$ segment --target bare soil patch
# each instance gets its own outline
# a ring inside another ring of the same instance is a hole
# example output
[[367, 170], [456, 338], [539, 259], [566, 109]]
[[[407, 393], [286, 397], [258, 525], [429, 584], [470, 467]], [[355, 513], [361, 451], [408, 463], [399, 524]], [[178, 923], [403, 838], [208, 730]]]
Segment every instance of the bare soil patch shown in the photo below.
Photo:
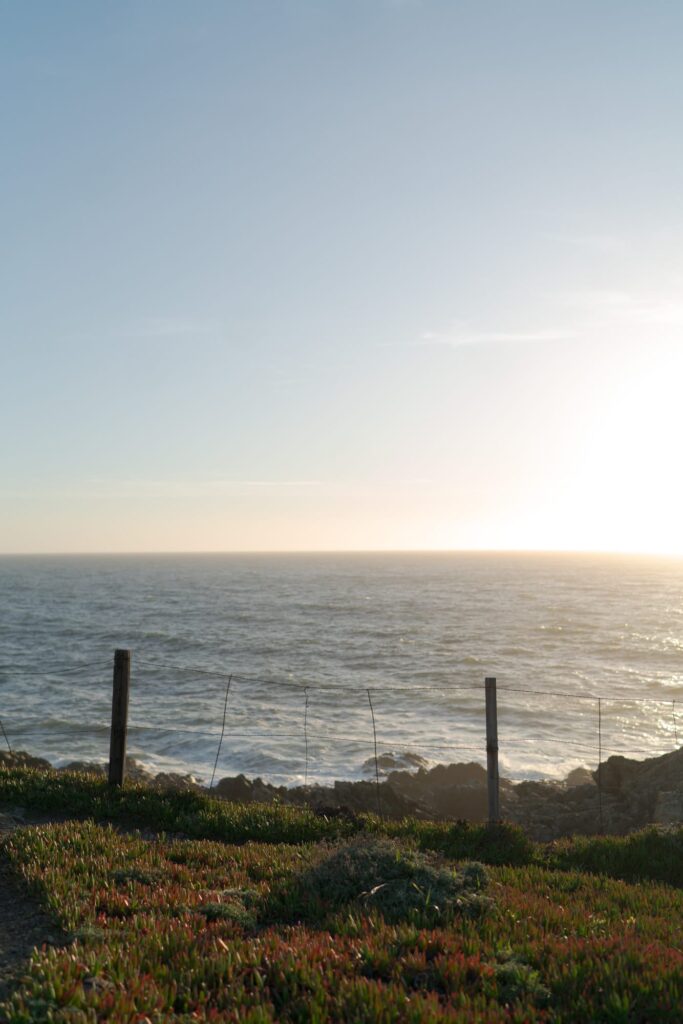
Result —
[[[42, 908], [38, 900], [30, 894], [22, 883], [11, 871], [0, 845], [0, 1000], [6, 999], [21, 974], [34, 948], [46, 945], [63, 945], [68, 941], [67, 937]], [[8, 816], [0, 814], [0, 839], [19, 825]]]

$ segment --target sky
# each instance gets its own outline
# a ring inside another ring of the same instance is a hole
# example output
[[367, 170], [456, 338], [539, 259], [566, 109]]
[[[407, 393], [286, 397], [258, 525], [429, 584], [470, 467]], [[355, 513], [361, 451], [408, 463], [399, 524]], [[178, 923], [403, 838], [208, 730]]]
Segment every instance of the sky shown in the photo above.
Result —
[[464, 549], [606, 550], [683, 553], [683, 188], [683, 6], [673, 0], [218, 0], [116, 0], [0, 0], [0, 553], [47, 552]]

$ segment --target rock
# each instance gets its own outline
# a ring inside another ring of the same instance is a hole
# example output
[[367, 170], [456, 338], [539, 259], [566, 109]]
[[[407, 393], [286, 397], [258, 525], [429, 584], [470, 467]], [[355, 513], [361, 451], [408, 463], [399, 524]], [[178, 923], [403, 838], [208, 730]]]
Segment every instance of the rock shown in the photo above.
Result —
[[394, 791], [413, 801], [419, 801], [424, 795], [429, 786], [427, 781], [428, 773], [425, 769], [420, 769], [415, 774], [407, 771], [393, 771], [388, 774], [386, 782]]
[[599, 770], [592, 773], [596, 783], [599, 777], [604, 791], [624, 794], [638, 789], [653, 792], [664, 790], [674, 790], [683, 786], [683, 747], [677, 750], [661, 756], [640, 761], [630, 759], [619, 755], [611, 757], [601, 765]]
[[563, 790], [561, 783], [548, 780], [538, 781], [535, 780], [531, 781], [524, 781], [515, 785], [515, 792], [520, 800], [548, 801], [549, 800], [556, 801]]
[[488, 813], [488, 789], [486, 785], [476, 784], [469, 785], [453, 785], [438, 790], [429, 801], [429, 806], [439, 818], [463, 819], [475, 822], [480, 822], [486, 820]]
[[640, 766], [635, 775], [636, 783], [639, 788], [653, 791], [676, 790], [680, 791], [683, 787], [683, 747], [671, 752], [660, 757], [648, 759], [642, 762], [631, 762]]
[[309, 806], [317, 812], [321, 809], [324, 812], [332, 808], [338, 809], [338, 805], [334, 803], [334, 791], [329, 787], [318, 785], [306, 785], [284, 790], [284, 801], [290, 803], [301, 806]]
[[105, 765], [97, 762], [79, 761], [72, 761], [57, 770], [67, 772], [71, 772], [101, 776], [106, 775], [107, 769]]
[[253, 799], [253, 783], [242, 774], [237, 775], [239, 776], [222, 778], [211, 790], [212, 794], [232, 802], [240, 802], [238, 803], [251, 802]]
[[0, 767], [15, 768], [29, 768], [41, 770], [48, 770], [52, 767], [47, 760], [38, 757], [34, 757], [23, 751], [0, 751]]
[[[655, 758], [638, 761], [619, 756], [612, 756], [593, 773], [594, 779], [601, 784], [603, 792], [612, 796], [620, 803], [622, 810], [629, 818], [633, 829], [656, 821], [656, 815], [672, 815], [676, 804], [676, 793], [683, 799], [683, 747], [675, 751]], [[665, 798], [659, 795], [665, 793], [672, 794]]]
[[593, 775], [588, 768], [580, 767], [571, 771], [566, 778], [564, 783], [567, 788], [574, 788], [579, 786], [588, 785], [594, 786], [595, 782]]
[[600, 765], [599, 769], [591, 773], [596, 783], [601, 785], [603, 792], [619, 793], [633, 788], [635, 778], [638, 772], [639, 763], [620, 755], [614, 755]]
[[415, 803], [396, 791], [386, 782], [377, 787], [375, 782], [334, 782], [334, 792], [337, 806], [344, 807], [356, 812], [369, 811], [393, 818], [402, 818], [410, 815], [421, 817], [420, 809]]
[[[683, 748], [659, 757], [638, 761], [615, 755], [601, 765], [599, 773], [579, 768], [570, 773], [563, 782], [532, 781], [515, 784], [506, 779], [500, 779], [501, 814], [505, 820], [521, 825], [533, 839], [544, 841], [574, 834], [595, 834], [602, 829], [609, 834], [624, 834], [652, 823], [667, 825], [683, 821]], [[488, 817], [487, 773], [480, 763], [441, 764], [429, 769], [415, 755], [386, 751], [381, 756], [382, 771], [388, 773], [379, 786], [380, 810], [386, 818], [399, 819], [405, 817], [482, 821]], [[354, 819], [363, 812], [378, 812], [378, 788], [375, 781], [339, 781], [330, 786], [316, 785], [288, 788], [271, 785], [260, 778], [250, 780], [242, 774], [221, 779], [211, 792], [219, 798], [242, 803], [276, 801], [310, 807], [316, 814]], [[135, 782], [170, 791], [199, 791], [203, 788], [195, 776], [163, 772], [156, 775], [130, 757], [126, 777]], [[49, 762], [22, 752], [0, 752], [0, 766], [49, 769]], [[73, 761], [63, 769], [105, 775], [108, 767], [101, 763]], [[0, 829], [14, 828], [15, 812], [0, 819]], [[414, 759], [417, 771], [396, 766], [403, 757]], [[365, 764], [374, 768], [374, 758]]]
[[216, 784], [211, 793], [229, 801], [242, 803], [249, 802], [256, 802], [269, 803], [281, 797], [287, 791], [282, 787], [276, 787], [264, 782], [260, 777], [252, 781], [241, 774], [235, 777], [227, 777], [222, 779]]
[[[126, 767], [126, 779], [130, 782], [149, 785], [153, 788], [165, 791], [200, 791], [204, 788], [200, 782], [194, 775], [169, 772], [163, 772], [156, 774], [133, 758], [127, 758]], [[103, 763], [90, 761], [73, 761], [61, 767], [58, 771], [73, 772], [103, 777], [108, 775], [108, 765]]]
[[478, 762], [470, 762], [445, 765], [439, 764], [426, 773], [429, 787], [445, 788], [454, 785], [463, 785], [472, 784], [485, 785], [487, 780], [486, 770]]
[[[430, 770], [420, 769], [417, 773], [401, 772], [390, 772], [386, 783], [404, 798], [412, 803], [421, 817], [428, 817], [480, 821], [486, 819], [488, 803], [486, 770], [476, 762], [458, 764], [438, 765]], [[502, 788], [511, 785], [505, 781]]]
[[259, 776], [253, 782], [253, 800], [257, 802], [268, 803], [278, 799], [280, 795], [280, 790], [276, 787], [264, 782]]
[[[64, 772], [75, 772], [102, 777], [108, 775], [108, 765], [102, 762], [86, 761], [72, 761], [57, 770]], [[155, 775], [151, 770], [141, 764], [134, 758], [128, 757], [126, 761], [126, 780], [134, 783], [153, 784], [155, 780]]]
[[126, 780], [136, 783], [145, 784], [150, 784], [154, 782], [155, 776], [151, 770], [138, 762], [135, 758], [129, 757], [126, 760]]
[[156, 775], [151, 784], [153, 788], [165, 791], [189, 791], [198, 792], [204, 789], [201, 783], [194, 775], [189, 774], [169, 773], [161, 772]]
[[[424, 758], [417, 754], [409, 751], [403, 752], [388, 751], [379, 755], [377, 759], [377, 768], [382, 772], [405, 769], [409, 769], [426, 768], [427, 762]], [[372, 756], [363, 763], [362, 768], [364, 772], [375, 772], [375, 760]]]
[[657, 795], [655, 802], [652, 819], [655, 824], [677, 824], [683, 822], [683, 789], [670, 791], [660, 791]]

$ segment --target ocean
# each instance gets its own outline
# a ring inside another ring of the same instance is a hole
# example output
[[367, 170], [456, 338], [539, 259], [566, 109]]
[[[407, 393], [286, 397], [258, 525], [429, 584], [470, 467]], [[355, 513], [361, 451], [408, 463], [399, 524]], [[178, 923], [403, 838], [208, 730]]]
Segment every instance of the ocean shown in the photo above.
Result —
[[428, 764], [485, 760], [484, 677], [497, 678], [501, 773], [515, 779], [557, 778], [616, 752], [643, 758], [675, 749], [683, 732], [683, 560], [634, 556], [472, 553], [265, 555], [9, 556], [0, 558], [0, 716], [10, 744], [61, 765], [75, 759], [105, 761], [108, 756], [113, 654], [118, 646], [133, 651], [128, 753], [154, 770], [191, 772], [208, 781], [212, 773], [223, 726], [226, 689], [230, 685], [216, 778], [241, 772], [283, 784], [369, 777], [374, 771], [374, 752], [394, 752], [398, 761], [417, 754]]

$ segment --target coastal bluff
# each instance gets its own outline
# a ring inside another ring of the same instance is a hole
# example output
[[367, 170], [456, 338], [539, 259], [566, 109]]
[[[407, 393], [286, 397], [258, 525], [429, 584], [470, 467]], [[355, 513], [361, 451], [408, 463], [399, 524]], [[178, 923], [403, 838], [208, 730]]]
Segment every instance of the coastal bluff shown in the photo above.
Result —
[[[619, 836], [651, 824], [666, 826], [683, 822], [683, 747], [664, 755], [640, 761], [614, 755], [593, 771], [579, 767], [561, 781], [523, 781], [499, 780], [502, 819], [519, 825], [534, 839], [546, 841], [576, 834], [594, 834], [600, 831]], [[352, 816], [369, 811], [394, 819], [410, 816], [422, 819], [485, 821], [487, 812], [487, 782], [485, 769], [476, 762], [440, 764], [428, 769], [414, 754], [408, 757], [408, 768], [392, 766], [406, 763], [405, 756], [387, 752], [377, 760], [384, 774], [378, 786], [375, 781], [337, 781], [332, 784], [285, 787], [241, 775], [221, 778], [210, 791], [214, 797], [235, 802], [285, 803], [311, 807], [317, 814], [333, 816]], [[155, 774], [133, 759], [128, 760], [127, 779], [161, 790], [209, 791], [196, 776], [171, 773]], [[23, 752], [0, 752], [0, 767], [51, 770], [50, 762]], [[58, 770], [105, 775], [104, 764], [74, 761]]]

